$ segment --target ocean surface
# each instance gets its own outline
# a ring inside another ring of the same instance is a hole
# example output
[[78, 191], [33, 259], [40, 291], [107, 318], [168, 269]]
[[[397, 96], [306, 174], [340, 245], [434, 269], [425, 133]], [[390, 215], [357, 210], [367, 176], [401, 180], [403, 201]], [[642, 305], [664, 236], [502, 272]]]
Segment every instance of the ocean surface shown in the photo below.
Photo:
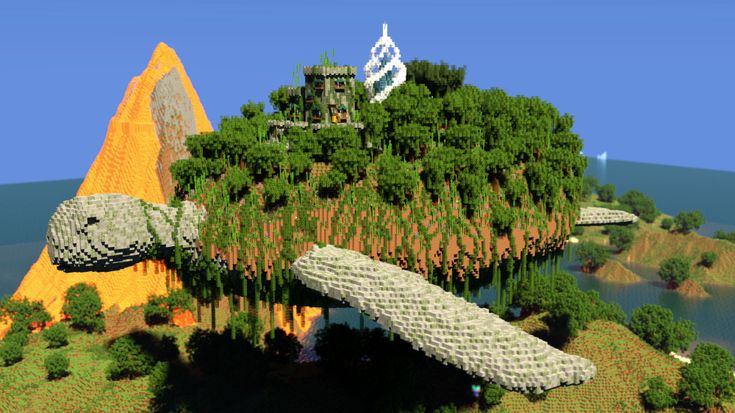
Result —
[[[587, 175], [596, 176], [602, 184], [611, 183], [616, 186], [618, 195], [632, 189], [640, 190], [653, 198], [661, 211], [673, 215], [681, 211], [698, 210], [703, 213], [707, 222], [698, 232], [709, 237], [717, 230], [735, 231], [735, 173], [612, 160], [602, 161], [590, 157]], [[0, 296], [13, 293], [29, 268], [38, 257], [43, 247], [47, 223], [59, 202], [74, 197], [82, 179], [7, 185], [0, 185], [0, 286]], [[662, 289], [656, 283], [655, 272], [644, 269], [638, 271], [647, 281], [633, 285], [619, 285], [604, 282], [582, 273], [574, 262], [565, 261], [563, 267], [576, 276], [582, 290], [595, 289], [605, 301], [618, 302], [629, 316], [633, 309], [647, 303], [656, 303], [671, 309], [676, 317], [691, 319], [695, 324], [701, 341], [715, 342], [735, 353], [735, 288], [708, 288], [711, 298], [703, 300], [687, 299], [674, 292]], [[359, 323], [359, 312], [350, 308], [331, 308], [330, 323], [344, 322], [356, 327]], [[472, 300], [478, 303], [489, 303], [496, 297], [491, 287], [474, 290]], [[325, 323], [321, 315], [313, 324], [304, 344], [308, 347], [314, 343], [314, 333]], [[375, 323], [365, 319], [365, 327], [376, 327]]]

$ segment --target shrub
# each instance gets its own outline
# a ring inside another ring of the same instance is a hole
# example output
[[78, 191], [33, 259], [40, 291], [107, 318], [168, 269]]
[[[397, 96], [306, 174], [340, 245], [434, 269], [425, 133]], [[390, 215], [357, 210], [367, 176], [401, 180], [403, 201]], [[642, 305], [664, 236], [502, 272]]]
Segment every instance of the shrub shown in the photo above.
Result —
[[458, 408], [453, 403], [449, 403], [451, 404], [443, 405], [434, 410], [433, 409], [433, 413], [458, 413]]
[[347, 178], [345, 174], [339, 171], [331, 170], [319, 178], [317, 185], [317, 192], [319, 196], [327, 198], [335, 198], [339, 196], [343, 188]]
[[267, 332], [264, 339], [265, 343], [265, 354], [272, 358], [274, 360], [282, 362], [292, 362], [297, 359], [302, 347], [294, 334], [287, 334], [282, 328], [276, 328], [273, 339]]
[[89, 332], [103, 332], [105, 327], [103, 314], [101, 313], [102, 303], [95, 285], [79, 283], [69, 287], [66, 292], [62, 311], [71, 318], [71, 327]]
[[626, 250], [631, 246], [635, 237], [635, 233], [632, 227], [626, 226], [620, 226], [615, 225], [606, 227], [608, 232], [610, 245], [614, 246], [617, 250], [619, 252]]
[[588, 199], [592, 194], [592, 193], [596, 192], [600, 185], [596, 177], [592, 176], [585, 176], [583, 179], [582, 193], [581, 194], [584, 199]]
[[672, 218], [666, 217], [661, 220], [661, 224], [660, 225], [662, 229], [669, 230], [673, 227], [674, 222]]
[[172, 389], [172, 385], [169, 378], [171, 370], [171, 366], [169, 362], [157, 362], [150, 372], [148, 384], [149, 391], [154, 395], [160, 395]]
[[597, 193], [600, 201], [607, 202], [609, 203], [615, 201], [615, 193], [616, 189], [613, 184], [606, 184], [601, 186], [597, 189]]
[[51, 321], [51, 317], [43, 305], [42, 301], [30, 301], [26, 298], [20, 299], [15, 299], [7, 296], [0, 299], [0, 320], [8, 320], [12, 323], [10, 332], [18, 332], [22, 330], [30, 331], [37, 327], [43, 328], [47, 323]]
[[619, 199], [620, 204], [628, 210], [639, 217], [643, 220], [649, 223], [653, 222], [659, 214], [656, 208], [655, 201], [638, 190], [634, 190], [624, 193]]
[[681, 212], [674, 217], [674, 223], [677, 231], [684, 233], [688, 233], [701, 227], [704, 223], [704, 218], [703, 214], [699, 211], [693, 211], [689, 212]]
[[345, 174], [347, 183], [352, 183], [364, 177], [369, 160], [367, 153], [362, 150], [354, 148], [348, 148], [346, 149], [339, 149], [335, 151], [332, 157], [332, 161], [333, 169], [342, 173]]
[[173, 315], [172, 311], [167, 304], [165, 295], [150, 295], [144, 307], [144, 317], [146, 324], [151, 325], [165, 324], [169, 323]]
[[665, 383], [661, 377], [657, 376], [646, 379], [641, 387], [642, 394], [646, 405], [651, 409], [656, 410], [665, 409], [674, 406], [676, 403], [676, 399], [674, 396], [674, 391]]
[[170, 291], [166, 299], [166, 303], [171, 310], [177, 309], [193, 311], [194, 307], [194, 300], [190, 293], [186, 290], [182, 288]]
[[696, 337], [696, 333], [693, 323], [687, 320], [682, 320], [675, 324], [672, 311], [659, 305], [653, 304], [647, 304], [635, 309], [631, 315], [630, 330], [643, 340], [655, 348], [662, 351], [667, 352], [682, 350], [686, 350]]
[[700, 261], [701, 265], [702, 265], [708, 268], [711, 268], [714, 264], [717, 258], [717, 254], [715, 252], [709, 251], [707, 252], [702, 253]]
[[575, 236], [580, 236], [584, 234], [585, 230], [583, 226], [579, 226], [575, 225], [572, 229], [572, 230], [571, 234]]
[[57, 351], [52, 353], [45, 358], [44, 363], [47, 373], [47, 377], [49, 380], [53, 380], [61, 378], [67, 376], [69, 373], [69, 360], [67, 356], [63, 353]]
[[231, 200], [235, 202], [239, 201], [244, 196], [248, 193], [253, 183], [253, 179], [248, 170], [237, 167], [232, 167], [227, 172], [224, 178], [224, 185], [230, 195]]
[[321, 147], [317, 140], [316, 134], [309, 129], [304, 130], [300, 128], [295, 127], [289, 129], [286, 133], [284, 138], [288, 145], [289, 152], [296, 153], [302, 153], [307, 155], [311, 158], [321, 155]]
[[10, 366], [17, 363], [22, 360], [23, 356], [23, 352], [22, 345], [18, 341], [14, 340], [9, 340], [6, 338], [0, 345], [0, 359], [2, 359], [4, 366]]
[[309, 154], [302, 152], [294, 152], [288, 154], [289, 171], [293, 174], [295, 182], [299, 182], [305, 180], [312, 168], [313, 164], [313, 160]]
[[488, 408], [500, 404], [502, 398], [506, 392], [506, 390], [494, 384], [487, 383], [483, 388], [482, 393], [482, 400], [485, 407]]
[[675, 288], [690, 277], [690, 260], [683, 256], [675, 256], [665, 260], [661, 264], [658, 273], [661, 279], [667, 282], [671, 288]]
[[578, 244], [575, 249], [576, 256], [584, 271], [593, 271], [602, 266], [608, 259], [610, 255], [608, 249], [603, 246], [587, 241]]
[[707, 343], [701, 343], [695, 349], [691, 357], [691, 363], [681, 368], [681, 379], [679, 385], [680, 392], [695, 407], [708, 409], [714, 407], [720, 407], [723, 401], [732, 398], [735, 393], [735, 381], [732, 371], [735, 366], [735, 360], [729, 352], [718, 345]]
[[246, 154], [246, 162], [249, 170], [257, 182], [275, 175], [279, 170], [279, 166], [285, 159], [285, 153], [284, 149], [281, 145], [261, 142], [254, 145], [250, 148]]
[[49, 328], [43, 331], [42, 335], [43, 339], [47, 341], [49, 348], [55, 348], [62, 347], [68, 344], [68, 329], [65, 324], [60, 323], [56, 323]]
[[716, 232], [715, 230], [714, 238], [717, 239], [725, 240], [730, 242], [735, 243], [735, 231], [729, 232], [718, 230]]
[[290, 190], [290, 186], [285, 178], [276, 177], [272, 178], [269, 178], [264, 181], [263, 188], [263, 194], [265, 205], [267, 209], [273, 209], [287, 205]]
[[154, 360], [150, 355], [143, 351], [140, 345], [128, 336], [122, 336], [115, 341], [110, 347], [109, 351], [112, 358], [113, 362], [108, 369], [108, 378], [114, 380], [122, 378], [133, 378], [148, 374], [152, 368]]
[[[19, 329], [13, 329], [13, 326], [10, 329], [6, 334], [4, 341], [9, 342], [7, 341], [12, 341], [18, 344], [22, 347], [28, 344], [30, 333], [24, 326]], [[12, 325], [19, 326], [17, 324]]]
[[378, 166], [377, 183], [377, 190], [384, 201], [396, 205], [403, 205], [408, 202], [412, 198], [418, 182], [418, 175], [408, 163], [402, 161], [396, 157], [386, 153], [380, 156], [377, 162]]
[[416, 159], [424, 154], [432, 138], [432, 131], [427, 127], [413, 122], [408, 124], [396, 127], [393, 133], [393, 141], [395, 145], [396, 154], [410, 160]]
[[339, 149], [356, 148], [360, 148], [360, 138], [354, 128], [347, 126], [337, 125], [339, 126], [332, 126], [319, 129], [316, 133], [316, 140], [321, 150], [320, 159], [324, 162], [331, 162], [333, 154]]

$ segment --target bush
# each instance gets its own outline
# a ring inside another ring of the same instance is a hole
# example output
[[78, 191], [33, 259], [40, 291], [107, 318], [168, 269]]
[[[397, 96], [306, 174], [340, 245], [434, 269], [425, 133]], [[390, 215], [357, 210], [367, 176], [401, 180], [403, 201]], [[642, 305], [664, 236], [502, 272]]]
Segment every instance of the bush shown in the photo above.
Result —
[[272, 358], [274, 360], [281, 362], [292, 362], [297, 359], [302, 347], [294, 334], [287, 334], [281, 327], [275, 329], [274, 336], [272, 339], [269, 333], [266, 333], [264, 341], [265, 341], [265, 354]]
[[584, 234], [585, 230], [583, 226], [579, 226], [575, 225], [572, 229], [571, 235], [578, 236], [580, 236]]
[[482, 400], [485, 408], [488, 408], [500, 404], [502, 398], [506, 392], [506, 390], [494, 384], [487, 383], [483, 388], [482, 393]]
[[649, 223], [653, 222], [659, 214], [656, 208], [654, 200], [639, 191], [634, 190], [624, 193], [619, 199], [620, 204], [628, 210], [639, 217], [643, 220]]
[[629, 226], [620, 226], [615, 225], [606, 227], [608, 232], [610, 245], [614, 246], [617, 250], [619, 252], [626, 250], [631, 246], [635, 237], [635, 233], [633, 229]]
[[715, 252], [710, 251], [702, 253], [700, 260], [700, 264], [708, 268], [711, 268], [714, 264], [717, 258], [717, 254]]
[[56, 323], [49, 328], [43, 331], [42, 334], [43, 339], [47, 341], [49, 348], [55, 348], [62, 347], [68, 344], [68, 329], [65, 324], [60, 323]]
[[703, 214], [699, 211], [692, 211], [690, 212], [681, 212], [675, 216], [674, 221], [675, 226], [677, 231], [684, 233], [688, 233], [701, 227], [704, 223], [704, 218]]
[[606, 184], [601, 186], [597, 189], [597, 193], [600, 201], [607, 202], [609, 203], [615, 201], [615, 195], [616, 189], [613, 184]]
[[173, 387], [170, 381], [171, 366], [169, 362], [157, 362], [150, 372], [148, 383], [148, 390], [154, 395], [160, 395], [172, 389]]
[[333, 169], [343, 173], [346, 177], [346, 182], [352, 183], [360, 179], [365, 176], [367, 166], [369, 162], [369, 158], [366, 152], [362, 150], [354, 148], [349, 148], [345, 149], [339, 149], [335, 151], [332, 157], [332, 161]]
[[290, 191], [290, 186], [285, 178], [276, 177], [272, 178], [269, 178], [264, 181], [263, 188], [263, 195], [266, 209], [273, 209], [287, 205]]
[[224, 185], [230, 195], [232, 201], [236, 202], [243, 198], [249, 191], [253, 183], [252, 177], [247, 169], [242, 169], [236, 166], [229, 169], [224, 178]]
[[304, 130], [304, 129], [293, 127], [286, 132], [284, 139], [288, 145], [288, 151], [294, 153], [302, 153], [307, 155], [312, 158], [321, 154], [321, 147], [317, 140], [316, 134], [309, 129]]
[[339, 171], [331, 170], [319, 178], [317, 185], [317, 192], [319, 196], [327, 198], [335, 198], [339, 196], [343, 188], [347, 178], [345, 174]]
[[108, 369], [108, 378], [114, 380], [122, 378], [133, 378], [145, 375], [151, 371], [154, 361], [152, 357], [142, 349], [143, 348], [129, 336], [124, 336], [117, 339], [111, 346], [109, 350], [111, 357], [112, 355], [113, 362]]
[[665, 409], [674, 406], [676, 403], [676, 399], [674, 396], [674, 391], [665, 383], [661, 377], [658, 376], [647, 379], [641, 386], [642, 395], [645, 403], [650, 409], [655, 410]]
[[302, 152], [294, 152], [288, 154], [289, 171], [293, 174], [295, 182], [300, 182], [306, 179], [313, 166], [313, 160], [309, 154]]
[[279, 165], [285, 161], [285, 152], [283, 147], [279, 144], [265, 143], [261, 142], [254, 145], [250, 148], [246, 154], [246, 162], [250, 172], [257, 182], [273, 176], [279, 171]]
[[713, 238], [718, 239], [725, 240], [730, 242], [735, 243], [735, 231], [729, 232], [722, 231], [720, 230], [716, 230]]
[[[19, 329], [15, 329], [15, 331], [11, 325], [11, 329], [6, 333], [4, 340], [6, 342], [12, 341], [18, 344], [22, 347], [28, 344], [30, 333], [24, 326]], [[18, 324], [12, 324], [16, 326]]]
[[53, 380], [61, 378], [67, 376], [69, 373], [69, 359], [64, 353], [60, 352], [53, 352], [45, 358], [44, 363], [47, 373], [47, 377], [49, 380]]
[[588, 199], [591, 195], [597, 191], [600, 185], [596, 177], [592, 176], [585, 176], [583, 179], [583, 183], [582, 190], [581, 194], [584, 199]]
[[95, 285], [79, 283], [70, 287], [66, 290], [62, 312], [71, 318], [71, 327], [89, 332], [101, 332], [105, 329], [103, 313], [101, 313], [102, 303]]
[[171, 321], [173, 314], [166, 301], [166, 297], [162, 295], [150, 295], [144, 307], [144, 317], [146, 324], [150, 325], [167, 324]]
[[418, 183], [418, 176], [410, 164], [402, 161], [396, 157], [389, 154], [382, 154], [377, 162], [378, 167], [377, 182], [377, 190], [384, 201], [396, 205], [404, 205], [412, 198]]
[[646, 304], [634, 310], [631, 317], [630, 330], [643, 340], [655, 348], [666, 353], [673, 351], [686, 350], [696, 337], [696, 333], [693, 323], [688, 320], [683, 320], [676, 323], [674, 321], [672, 311], [659, 305], [653, 304]]
[[578, 244], [575, 249], [577, 259], [582, 266], [583, 271], [589, 272], [595, 270], [605, 264], [610, 255], [608, 249], [603, 246], [587, 241]]
[[735, 393], [735, 381], [732, 371], [735, 366], [735, 360], [729, 352], [718, 345], [707, 343], [700, 343], [692, 354], [690, 364], [684, 366], [681, 370], [681, 379], [679, 385], [680, 393], [695, 407], [708, 409], [714, 407], [721, 407], [723, 401], [731, 399]]
[[665, 260], [661, 264], [658, 273], [661, 279], [668, 283], [670, 288], [675, 288], [690, 277], [690, 266], [691, 264], [689, 259], [683, 256], [675, 256]]
[[320, 148], [320, 154], [319, 158], [324, 162], [331, 162], [333, 154], [340, 149], [355, 148], [359, 148], [361, 143], [360, 138], [354, 128], [347, 126], [337, 125], [339, 126], [332, 126], [319, 129], [316, 133], [316, 140]]
[[6, 338], [0, 345], [0, 359], [2, 359], [3, 365], [7, 367], [17, 363], [22, 360], [23, 356], [23, 352], [22, 345], [18, 341], [14, 340], [9, 340]]
[[51, 317], [43, 305], [42, 301], [30, 301], [26, 298], [20, 299], [14, 299], [8, 296], [4, 296], [0, 301], [0, 320], [11, 321], [11, 328], [10, 332], [19, 332], [23, 330], [30, 331], [38, 327], [43, 328], [47, 323], [51, 321]]
[[661, 220], [661, 224], [660, 225], [662, 229], [669, 230], [673, 227], [674, 222], [672, 218], [666, 217]]

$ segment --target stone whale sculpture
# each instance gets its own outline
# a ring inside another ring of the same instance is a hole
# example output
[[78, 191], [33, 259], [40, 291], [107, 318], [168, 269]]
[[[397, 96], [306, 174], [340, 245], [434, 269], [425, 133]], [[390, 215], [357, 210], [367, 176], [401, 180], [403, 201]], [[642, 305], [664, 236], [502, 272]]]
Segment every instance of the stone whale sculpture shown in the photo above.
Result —
[[[509, 389], [525, 392], [538, 392], [562, 385], [579, 384], [593, 378], [597, 370], [592, 362], [578, 356], [567, 354], [510, 324], [493, 314], [428, 282], [420, 275], [390, 264], [376, 261], [360, 253], [327, 245], [324, 249], [316, 246], [297, 259], [292, 265], [295, 276], [308, 287], [348, 303], [376, 319], [379, 324], [395, 332], [424, 353]], [[171, 249], [177, 245], [197, 256], [198, 228], [207, 211], [185, 200], [180, 208], [148, 203], [141, 200], [120, 194], [99, 194], [85, 197], [77, 197], [60, 204], [50, 221], [47, 236], [49, 256], [53, 263], [65, 271], [110, 270], [130, 265], [143, 259], [153, 245]]]

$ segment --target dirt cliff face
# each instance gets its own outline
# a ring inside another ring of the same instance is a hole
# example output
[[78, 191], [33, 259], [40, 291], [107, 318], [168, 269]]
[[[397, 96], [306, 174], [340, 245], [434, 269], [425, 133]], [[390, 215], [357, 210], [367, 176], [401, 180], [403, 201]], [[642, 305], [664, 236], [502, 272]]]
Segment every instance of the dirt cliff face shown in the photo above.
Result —
[[[183, 144], [186, 135], [213, 130], [199, 98], [174, 50], [161, 42], [156, 48], [145, 70], [131, 80], [115, 115], [111, 118], [104, 142], [76, 195], [82, 196], [100, 193], [119, 193], [141, 198], [149, 202], [165, 203], [174, 191], [168, 166], [175, 160], [188, 155]], [[166, 292], [167, 278], [174, 275], [161, 264], [149, 261], [117, 271], [102, 273], [93, 272], [67, 273], [58, 270], [50, 262], [45, 246], [38, 259], [31, 267], [13, 297], [26, 297], [32, 300], [42, 300], [54, 320], [59, 320], [65, 290], [79, 281], [97, 285], [105, 310], [116, 303], [121, 309], [145, 302], [148, 294], [162, 294]], [[0, 324], [0, 335], [9, 327]]]

